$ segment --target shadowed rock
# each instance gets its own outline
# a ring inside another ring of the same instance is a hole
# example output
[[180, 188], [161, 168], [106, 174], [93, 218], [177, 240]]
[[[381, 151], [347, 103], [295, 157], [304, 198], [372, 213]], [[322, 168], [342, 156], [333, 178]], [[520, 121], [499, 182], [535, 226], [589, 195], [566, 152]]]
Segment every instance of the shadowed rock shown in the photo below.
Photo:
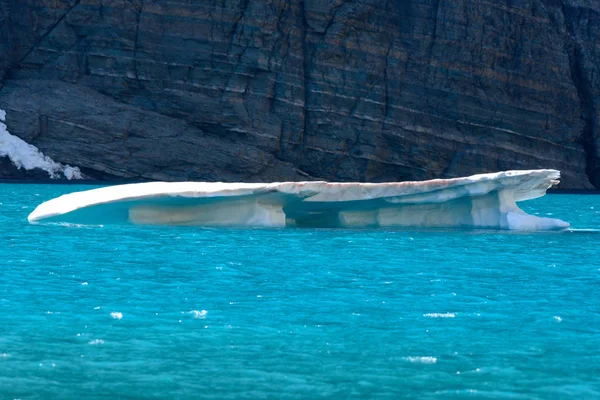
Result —
[[454, 177], [505, 169], [556, 168], [563, 172], [563, 188], [589, 188], [600, 185], [598, 123], [600, 84], [600, 4], [591, 0], [507, 0], [303, 1], [226, 0], [222, 2], [138, 0], [58, 0], [54, 2], [5, 0], [0, 7], [0, 108], [6, 109], [8, 130], [33, 144], [57, 162], [79, 166], [91, 177], [177, 180], [271, 181], [276, 180], [396, 181]]

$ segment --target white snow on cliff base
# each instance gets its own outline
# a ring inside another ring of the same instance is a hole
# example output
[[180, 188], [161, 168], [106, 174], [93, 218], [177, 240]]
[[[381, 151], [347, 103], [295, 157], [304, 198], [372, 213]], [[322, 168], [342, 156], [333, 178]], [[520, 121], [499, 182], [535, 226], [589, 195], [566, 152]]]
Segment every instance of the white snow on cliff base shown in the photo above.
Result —
[[51, 179], [58, 179], [62, 175], [69, 180], [74, 179], [81, 179], [83, 178], [79, 168], [61, 164], [54, 161], [49, 157], [40, 152], [38, 148], [9, 133], [5, 124], [6, 112], [0, 109], [0, 157], [8, 157], [15, 166], [20, 169], [30, 170], [38, 168], [46, 171]]

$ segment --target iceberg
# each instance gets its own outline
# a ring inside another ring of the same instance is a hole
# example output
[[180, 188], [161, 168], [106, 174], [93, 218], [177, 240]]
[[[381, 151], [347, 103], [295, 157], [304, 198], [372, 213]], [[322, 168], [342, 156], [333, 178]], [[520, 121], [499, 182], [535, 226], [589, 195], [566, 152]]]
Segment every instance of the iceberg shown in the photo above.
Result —
[[544, 169], [538, 170], [508, 171], [453, 179], [440, 179], [418, 182], [369, 183], [335, 183], [318, 181], [267, 183], [177, 182], [152, 182], [111, 186], [67, 194], [40, 204], [27, 218], [31, 223], [56, 222], [79, 224], [118, 224], [261, 227], [393, 228], [398, 227], [473, 228], [485, 228], [515, 230], [543, 230], [566, 229], [570, 224], [558, 219], [539, 217], [527, 214], [517, 206], [517, 202], [542, 197], [549, 188], [558, 183], [560, 171]]

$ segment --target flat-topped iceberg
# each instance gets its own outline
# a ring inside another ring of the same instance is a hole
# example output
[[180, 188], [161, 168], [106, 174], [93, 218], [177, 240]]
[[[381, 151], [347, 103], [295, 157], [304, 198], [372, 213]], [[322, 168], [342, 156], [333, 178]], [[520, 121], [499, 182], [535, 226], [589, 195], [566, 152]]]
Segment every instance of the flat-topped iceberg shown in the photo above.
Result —
[[515, 203], [543, 196], [548, 188], [558, 183], [559, 171], [545, 169], [541, 170], [509, 171], [452, 179], [441, 179], [419, 182], [371, 183], [292, 182], [274, 183], [156, 182], [112, 186], [64, 195], [41, 204], [28, 217], [30, 222], [63, 222], [85, 224], [125, 223], [159, 225], [266, 227], [306, 226], [319, 227], [375, 228], [382, 227], [448, 227], [489, 228], [519, 230], [543, 230], [568, 228], [569, 224], [561, 220], [527, 215]]

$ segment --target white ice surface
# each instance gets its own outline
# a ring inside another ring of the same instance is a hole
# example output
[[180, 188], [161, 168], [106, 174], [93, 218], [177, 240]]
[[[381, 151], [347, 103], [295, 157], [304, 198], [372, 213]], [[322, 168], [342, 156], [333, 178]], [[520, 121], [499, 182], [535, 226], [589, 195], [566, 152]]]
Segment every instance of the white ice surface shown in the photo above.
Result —
[[561, 220], [528, 215], [517, 206], [516, 202], [543, 196], [548, 188], [557, 183], [561, 173], [555, 170], [528, 170], [476, 175], [470, 177], [419, 182], [371, 183], [288, 182], [280, 183], [263, 183], [157, 182], [112, 186], [64, 195], [41, 204], [28, 216], [29, 222], [62, 222], [87, 224], [125, 223], [159, 225], [242, 226], [284, 227], [291, 226], [367, 228], [390, 227], [453, 227], [533, 230], [566, 229], [570, 225]]
[[0, 157], [8, 157], [15, 166], [27, 170], [38, 168], [46, 171], [52, 179], [58, 178], [62, 175], [68, 179], [83, 179], [79, 168], [61, 164], [54, 161], [40, 152], [38, 148], [9, 133], [5, 124], [6, 112], [0, 109]]

